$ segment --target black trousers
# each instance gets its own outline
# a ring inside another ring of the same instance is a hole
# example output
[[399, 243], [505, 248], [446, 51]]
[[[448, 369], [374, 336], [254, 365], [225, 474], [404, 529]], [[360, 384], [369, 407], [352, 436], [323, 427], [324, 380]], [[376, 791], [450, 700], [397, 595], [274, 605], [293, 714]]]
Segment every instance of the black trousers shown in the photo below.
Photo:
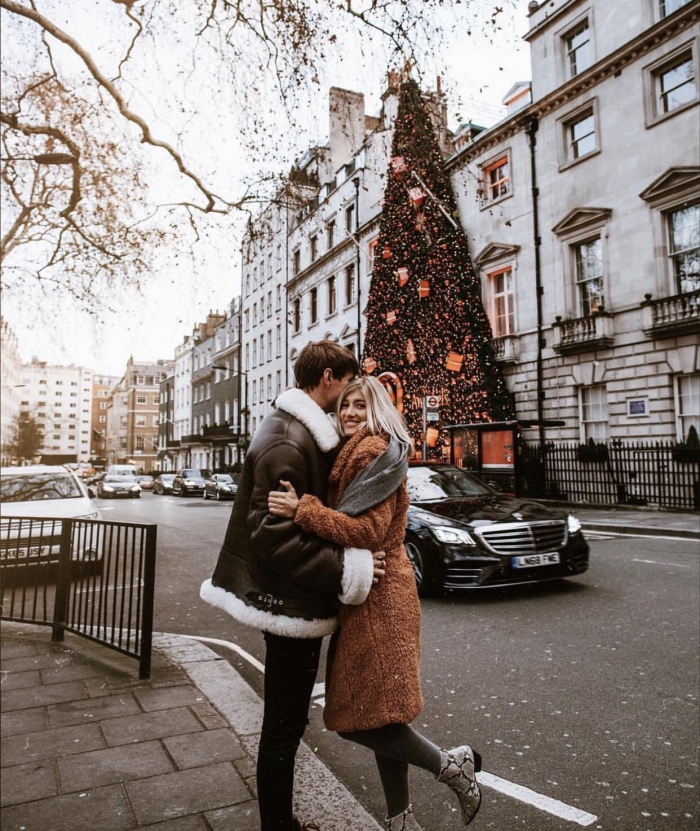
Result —
[[317, 674], [322, 642], [322, 638], [304, 639], [285, 637], [265, 633], [266, 649], [264, 688], [264, 713], [257, 765], [257, 789], [262, 831], [294, 831], [292, 807], [295, 756], [308, 722], [308, 712], [313, 688]]

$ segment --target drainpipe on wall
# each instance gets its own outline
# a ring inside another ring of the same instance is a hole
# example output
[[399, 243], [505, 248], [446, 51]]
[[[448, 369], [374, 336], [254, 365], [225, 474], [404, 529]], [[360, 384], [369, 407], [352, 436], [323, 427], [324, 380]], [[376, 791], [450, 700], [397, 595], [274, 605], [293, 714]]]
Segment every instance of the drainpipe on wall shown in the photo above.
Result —
[[536, 134], [539, 126], [537, 115], [532, 115], [527, 120], [525, 126], [530, 148], [532, 206], [533, 214], [533, 229], [535, 260], [536, 301], [537, 319], [537, 349], [536, 372], [538, 432], [543, 466], [546, 458], [546, 442], [544, 416], [544, 404], [545, 394], [543, 386], [543, 350], [546, 344], [543, 337], [543, 319], [542, 300], [543, 294], [540, 251], [541, 245], [541, 240], [539, 228], [539, 190], [537, 184], [536, 157]]
[[[361, 359], [362, 352], [361, 339], [361, 280], [360, 276], [361, 254], [358, 235], [356, 242], [356, 289], [357, 311], [357, 357], [358, 363]], [[355, 232], [357, 232], [360, 226], [359, 215], [359, 197], [360, 179], [358, 175], [352, 180], [355, 188]]]
[[285, 347], [284, 356], [285, 390], [289, 385], [289, 366], [290, 362], [289, 355], [289, 328], [290, 324], [289, 317], [289, 295], [288, 291], [289, 271], [289, 209], [288, 198], [285, 201], [285, 268], [284, 272], [285, 278], [285, 284], [284, 288], [285, 300], [284, 314], [285, 326]]

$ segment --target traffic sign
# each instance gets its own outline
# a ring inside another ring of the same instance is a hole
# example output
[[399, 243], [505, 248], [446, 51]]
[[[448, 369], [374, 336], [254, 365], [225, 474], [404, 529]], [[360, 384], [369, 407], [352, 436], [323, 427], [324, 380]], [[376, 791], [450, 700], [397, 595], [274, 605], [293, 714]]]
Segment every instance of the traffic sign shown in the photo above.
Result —
[[424, 397], [426, 409], [439, 409], [440, 405], [440, 397], [433, 395], [429, 395]]

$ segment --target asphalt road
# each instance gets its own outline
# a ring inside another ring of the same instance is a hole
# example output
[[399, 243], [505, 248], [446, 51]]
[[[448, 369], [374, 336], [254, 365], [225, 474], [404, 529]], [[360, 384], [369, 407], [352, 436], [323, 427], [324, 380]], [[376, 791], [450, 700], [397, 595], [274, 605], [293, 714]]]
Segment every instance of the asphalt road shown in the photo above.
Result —
[[[693, 831], [700, 827], [698, 799], [698, 706], [699, 562], [697, 542], [655, 538], [611, 538], [590, 535], [592, 566], [586, 574], [568, 582], [423, 600], [422, 674], [425, 709], [413, 725], [442, 747], [470, 743], [481, 751], [492, 787], [485, 788], [482, 810], [472, 828], [499, 831], [560, 831], [584, 827], [620, 831]], [[265, 657], [261, 635], [200, 602], [199, 583], [211, 574], [230, 513], [230, 504], [144, 494], [140, 500], [99, 501], [105, 519], [158, 523], [156, 630], [231, 641], [260, 662]], [[384, 802], [370, 751], [351, 745], [324, 730], [321, 717], [323, 690], [319, 688], [306, 740], [377, 819], [384, 816]], [[461, 827], [455, 805], [444, 787], [423, 771], [411, 772], [412, 801], [424, 831], [447, 831]], [[261, 693], [262, 677], [256, 666], [227, 647], [214, 646]]]

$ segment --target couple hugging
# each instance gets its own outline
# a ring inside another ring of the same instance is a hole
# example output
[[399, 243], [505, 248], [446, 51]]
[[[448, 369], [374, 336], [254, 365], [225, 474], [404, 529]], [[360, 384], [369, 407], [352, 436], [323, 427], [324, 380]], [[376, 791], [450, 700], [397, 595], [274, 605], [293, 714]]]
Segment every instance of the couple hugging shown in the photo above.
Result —
[[[296, 387], [282, 393], [254, 436], [247, 453], [229, 524], [214, 574], [201, 586], [201, 598], [240, 621], [263, 631], [266, 644], [263, 720], [257, 766], [257, 787], [262, 831], [301, 831], [318, 827], [293, 817], [292, 803], [295, 756], [305, 729], [324, 635], [332, 634], [327, 660], [324, 719], [327, 729], [373, 750], [387, 804], [386, 828], [390, 831], [421, 831], [409, 800], [408, 765], [428, 770], [457, 794], [465, 826], [478, 812], [482, 795], [474, 774], [481, 769], [481, 757], [467, 745], [443, 751], [408, 725], [423, 709], [419, 672], [420, 642], [420, 607], [413, 571], [403, 546], [408, 500], [406, 481], [409, 436], [403, 419], [378, 379], [360, 376], [355, 355], [337, 343], [322, 340], [302, 348], [294, 368]], [[335, 411], [336, 425], [328, 416]]]

